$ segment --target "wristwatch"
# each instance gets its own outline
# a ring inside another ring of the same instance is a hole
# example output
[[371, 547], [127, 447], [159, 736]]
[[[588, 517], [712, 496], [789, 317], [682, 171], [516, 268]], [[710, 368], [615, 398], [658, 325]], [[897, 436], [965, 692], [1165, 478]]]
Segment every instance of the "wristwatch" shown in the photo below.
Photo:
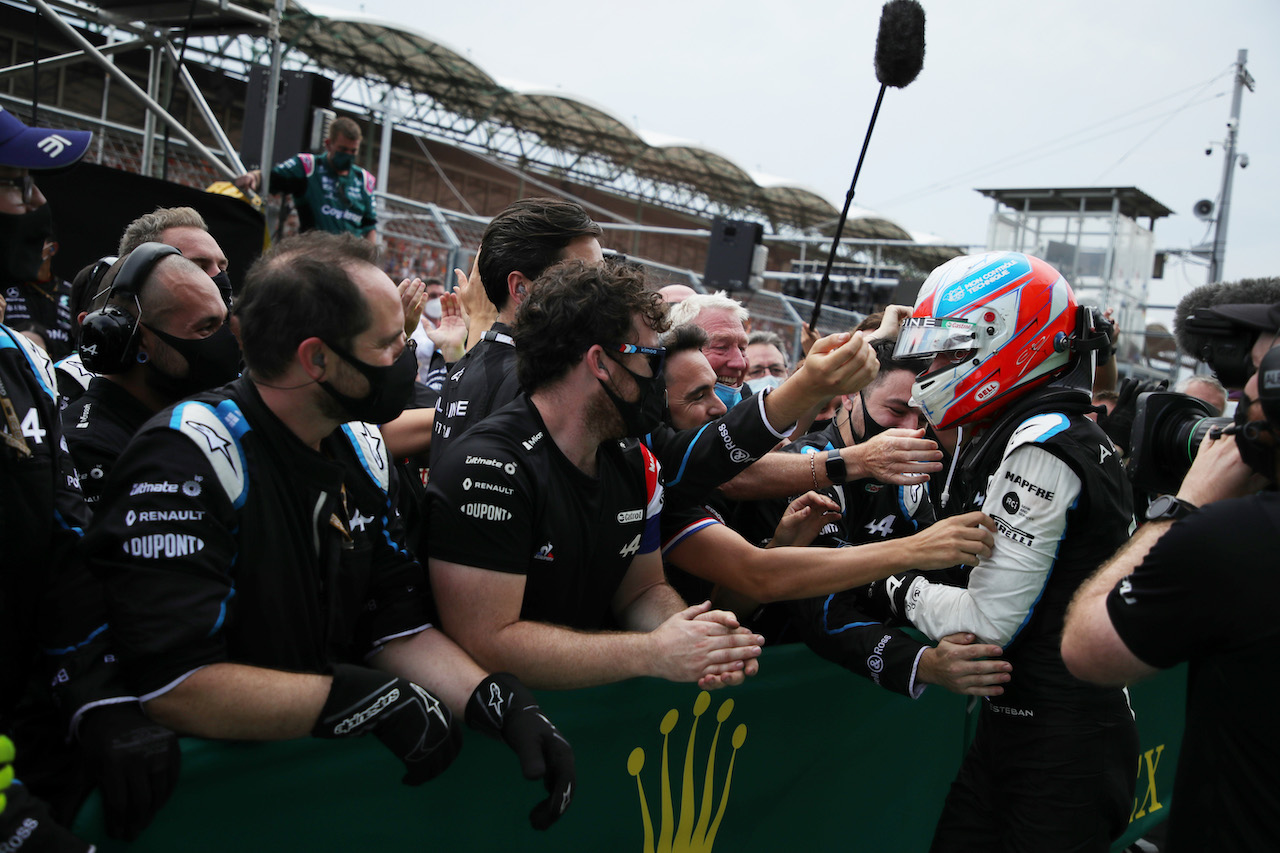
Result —
[[1180, 499], [1173, 495], [1161, 495], [1152, 500], [1146, 512], [1146, 521], [1156, 521], [1169, 520], [1174, 521], [1184, 518], [1196, 511], [1198, 507], [1190, 502]]
[[846, 463], [838, 449], [832, 448], [827, 451], [825, 466], [826, 475], [833, 484], [841, 484], [845, 482], [847, 477], [847, 470]]

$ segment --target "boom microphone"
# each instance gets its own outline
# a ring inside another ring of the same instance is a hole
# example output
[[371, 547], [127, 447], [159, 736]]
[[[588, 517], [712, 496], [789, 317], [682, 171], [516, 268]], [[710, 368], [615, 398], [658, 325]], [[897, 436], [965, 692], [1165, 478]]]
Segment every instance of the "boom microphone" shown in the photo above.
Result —
[[914, 80], [922, 68], [925, 48], [924, 32], [926, 15], [917, 0], [891, 0], [883, 5], [875, 53], [875, 73], [881, 85], [851, 183], [834, 236], [809, 323], [811, 329], [815, 331], [822, 304], [830, 279], [830, 274], [854, 195], [857, 183], [882, 101], [887, 87], [903, 88]]
[[925, 48], [924, 34], [925, 26], [925, 15], [919, 3], [914, 0], [892, 0], [883, 7], [876, 44], [875, 63], [876, 77], [883, 85], [898, 88], [902, 88], [913, 82], [922, 68]]
[[1280, 278], [1274, 278], [1246, 279], [1229, 283], [1214, 283], [1201, 286], [1187, 293], [1176, 306], [1173, 321], [1175, 339], [1179, 350], [1196, 358], [1200, 347], [1199, 342], [1192, 339], [1186, 325], [1187, 317], [1217, 305], [1252, 304], [1280, 304]]

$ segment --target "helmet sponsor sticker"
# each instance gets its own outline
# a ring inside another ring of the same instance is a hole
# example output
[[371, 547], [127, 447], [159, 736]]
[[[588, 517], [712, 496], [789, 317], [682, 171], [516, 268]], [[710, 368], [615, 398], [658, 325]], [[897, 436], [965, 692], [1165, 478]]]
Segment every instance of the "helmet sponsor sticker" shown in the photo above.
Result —
[[974, 395], [974, 399], [979, 402], [986, 400], [993, 396], [1000, 388], [1000, 383], [995, 381], [991, 381], [980, 387]]

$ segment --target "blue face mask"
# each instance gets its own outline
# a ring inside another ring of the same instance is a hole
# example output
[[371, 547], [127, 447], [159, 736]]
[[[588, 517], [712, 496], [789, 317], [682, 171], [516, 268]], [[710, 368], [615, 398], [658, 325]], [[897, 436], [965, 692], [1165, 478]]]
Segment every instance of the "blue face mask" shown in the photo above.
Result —
[[721, 383], [716, 383], [714, 392], [728, 410], [741, 401], [741, 387], [728, 386]]
[[746, 381], [746, 386], [752, 392], [757, 394], [767, 389], [775, 389], [783, 384], [784, 379], [776, 376], [769, 375]]

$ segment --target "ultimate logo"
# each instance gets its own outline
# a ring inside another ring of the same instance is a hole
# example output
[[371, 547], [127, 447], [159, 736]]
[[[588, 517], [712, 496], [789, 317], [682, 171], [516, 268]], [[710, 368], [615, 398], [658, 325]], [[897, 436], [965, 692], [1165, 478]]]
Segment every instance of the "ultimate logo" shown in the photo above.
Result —
[[717, 809], [713, 821], [711, 813], [716, 754], [721, 729], [733, 711], [734, 699], [726, 699], [716, 714], [717, 723], [708, 752], [702, 783], [702, 800], [695, 827], [695, 800], [694, 755], [699, 719], [709, 708], [712, 700], [708, 692], [699, 692], [693, 708], [693, 722], [686, 747], [681, 784], [678, 824], [673, 814], [668, 751], [670, 736], [680, 720], [677, 709], [668, 710], [659, 728], [663, 738], [661, 769], [661, 793], [659, 833], [655, 849], [653, 823], [640, 775], [645, 763], [645, 751], [637, 746], [630, 754], [627, 764], [628, 773], [635, 777], [644, 832], [644, 853], [710, 853], [726, 810], [736, 754], [746, 740], [746, 726], [740, 723], [733, 732], [729, 760]]

